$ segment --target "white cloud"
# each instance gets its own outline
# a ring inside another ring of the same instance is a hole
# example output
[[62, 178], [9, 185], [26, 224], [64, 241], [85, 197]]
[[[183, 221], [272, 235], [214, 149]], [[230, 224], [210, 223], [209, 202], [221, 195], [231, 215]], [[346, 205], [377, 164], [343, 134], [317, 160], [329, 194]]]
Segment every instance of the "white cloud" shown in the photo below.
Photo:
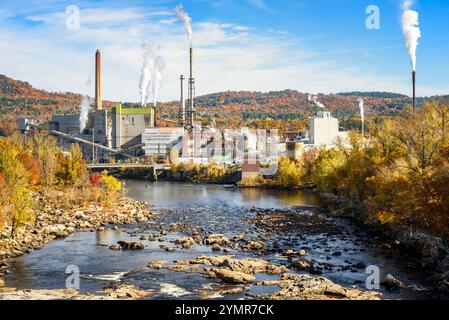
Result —
[[[171, 15], [170, 11], [161, 11], [145, 12], [138, 8], [131, 8], [116, 10], [118, 9], [100, 8], [88, 9], [80, 10], [80, 20], [82, 25], [92, 26], [93, 25], [106, 25], [130, 22], [136, 23], [152, 17], [162, 17]], [[27, 17], [27, 20], [35, 22], [41, 22], [47, 24], [59, 24], [65, 21], [66, 17], [65, 11], [55, 13], [40, 15], [32, 15]]]
[[[55, 91], [69, 91], [87, 93], [85, 83], [88, 77], [94, 75], [94, 53], [97, 48], [101, 49], [103, 56], [103, 95], [105, 99], [117, 101], [139, 101], [138, 86], [142, 61], [141, 43], [146, 39], [152, 40], [167, 63], [161, 97], [165, 101], [179, 99], [179, 75], [188, 73], [188, 47], [183, 26], [173, 21], [161, 11], [147, 12], [135, 8], [126, 10], [118, 9], [88, 9], [85, 18], [89, 22], [82, 25], [81, 30], [75, 32], [62, 28], [47, 15], [34, 16], [34, 22], [40, 22], [41, 26], [31, 29], [0, 26], [0, 50], [2, 54], [0, 69], [5, 74], [20, 80], [28, 81], [39, 88]], [[308, 48], [304, 42], [287, 34], [263, 33], [242, 25], [211, 22], [204, 21], [193, 25], [195, 33], [195, 73], [198, 95], [229, 90], [247, 90], [264, 91], [289, 89], [297, 89], [304, 92], [321, 92], [325, 93], [358, 90], [382, 90], [409, 93], [409, 79], [405, 77], [386, 77], [357, 68], [342, 65], [335, 61], [323, 59], [321, 55]], [[442, 93], [444, 88], [432, 88], [420, 87], [418, 93], [424, 95]], [[95, 17], [104, 14], [100, 19]]]

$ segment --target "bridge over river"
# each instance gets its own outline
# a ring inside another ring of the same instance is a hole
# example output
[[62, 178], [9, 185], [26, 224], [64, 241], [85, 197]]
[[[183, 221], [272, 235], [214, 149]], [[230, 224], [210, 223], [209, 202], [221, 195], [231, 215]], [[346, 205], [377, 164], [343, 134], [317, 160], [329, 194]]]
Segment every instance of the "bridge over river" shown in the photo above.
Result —
[[159, 164], [144, 164], [122, 163], [113, 163], [115, 164], [107, 163], [91, 163], [86, 166], [90, 169], [143, 169], [147, 169], [159, 171], [163, 171], [170, 170], [171, 167], [169, 165]]

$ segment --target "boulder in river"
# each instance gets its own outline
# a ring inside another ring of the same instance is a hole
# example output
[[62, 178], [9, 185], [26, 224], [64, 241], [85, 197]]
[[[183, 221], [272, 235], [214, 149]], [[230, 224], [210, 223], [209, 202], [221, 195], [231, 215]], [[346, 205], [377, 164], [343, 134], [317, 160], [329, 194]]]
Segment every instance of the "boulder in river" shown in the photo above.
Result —
[[184, 249], [189, 249], [195, 244], [195, 240], [193, 238], [189, 237], [182, 237], [184, 238], [180, 238], [176, 240], [175, 239], [175, 244], [179, 245]]
[[260, 250], [264, 248], [266, 246], [265, 243], [257, 241], [251, 241], [246, 245], [244, 246], [244, 250], [249, 250], [247, 251], [256, 250]]
[[213, 234], [211, 235], [210, 235], [204, 239], [204, 243], [207, 245], [212, 245], [216, 244], [221, 246], [226, 245], [230, 243], [230, 241], [228, 238], [221, 234]]
[[302, 271], [311, 269], [313, 265], [310, 262], [306, 261], [297, 260], [293, 260], [292, 263], [293, 267]]
[[118, 244], [123, 250], [142, 250], [145, 248], [144, 244], [136, 242], [133, 242], [119, 241]]
[[253, 275], [241, 272], [235, 271], [230, 270], [226, 268], [219, 268], [213, 270], [214, 273], [217, 278], [222, 280], [227, 283], [238, 284], [243, 284], [250, 283], [255, 281], [255, 276]]
[[159, 247], [164, 250], [168, 252], [172, 252], [176, 251], [176, 248], [174, 247], [170, 247], [166, 245], [160, 245]]
[[118, 251], [122, 249], [120, 245], [119, 244], [115, 244], [113, 245], [112, 245], [108, 248], [115, 251]]
[[258, 296], [258, 298], [274, 300], [287, 300], [291, 299], [304, 300], [379, 300], [382, 293], [345, 288], [323, 277], [316, 277], [304, 274], [286, 274], [281, 277], [281, 281], [278, 282], [278, 286], [281, 288], [278, 292], [271, 294]]
[[304, 257], [308, 254], [307, 253], [306, 251], [302, 249], [298, 251], [296, 251], [289, 249], [290, 250], [286, 250], [282, 255], [285, 257], [291, 257], [295, 256]]
[[406, 286], [403, 282], [392, 275], [390, 274], [389, 274], [384, 278], [383, 285], [389, 290], [401, 289], [406, 288]]

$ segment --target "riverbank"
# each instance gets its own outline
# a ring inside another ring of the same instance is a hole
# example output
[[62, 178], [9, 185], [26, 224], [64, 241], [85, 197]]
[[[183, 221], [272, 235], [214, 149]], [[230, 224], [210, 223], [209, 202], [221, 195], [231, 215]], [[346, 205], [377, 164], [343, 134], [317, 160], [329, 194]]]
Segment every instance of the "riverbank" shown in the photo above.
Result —
[[435, 288], [442, 291], [449, 292], [449, 248], [447, 242], [442, 238], [433, 236], [425, 232], [414, 229], [405, 229], [393, 224], [382, 224], [376, 221], [367, 221], [364, 213], [365, 211], [362, 204], [356, 202], [346, 198], [326, 193], [320, 193], [320, 196], [323, 200], [323, 208], [333, 216], [348, 218], [356, 222], [374, 234], [378, 235], [383, 245], [388, 248], [392, 248], [398, 252], [404, 260], [406, 260], [410, 267], [418, 270], [423, 273], [427, 280], [433, 284]]
[[[380, 298], [382, 294], [354, 288], [346, 288], [323, 277], [290, 274], [300, 266], [299, 260], [308, 254], [303, 250], [296, 253], [291, 250], [283, 253], [290, 258], [288, 265], [274, 263], [258, 258], [236, 258], [242, 254], [249, 255], [254, 257], [268, 254], [272, 249], [267, 242], [267, 237], [255, 234], [250, 230], [243, 234], [230, 238], [220, 234], [214, 234], [195, 225], [184, 223], [177, 223], [168, 225], [160, 224], [157, 233], [150, 237], [140, 236], [140, 242], [129, 242], [119, 241], [120, 247], [111, 246], [110, 252], [117, 250], [130, 251], [145, 249], [145, 241], [161, 243], [160, 251], [173, 252], [179, 250], [190, 251], [199, 246], [208, 248], [212, 255], [203, 255], [191, 260], [167, 262], [163, 261], [149, 261], [148, 268], [173, 272], [198, 273], [209, 279], [216, 279], [223, 283], [199, 290], [197, 294], [203, 299], [243, 294], [248, 299], [299, 299], [303, 300], [316, 299], [361, 299], [368, 300]], [[137, 222], [141, 226], [163, 216], [164, 210], [151, 210], [147, 203], [127, 198], [120, 198], [108, 207], [92, 205], [86, 208], [54, 209], [54, 203], [42, 195], [35, 195], [40, 204], [36, 213], [37, 219], [34, 225], [30, 225], [20, 230], [14, 239], [0, 239], [2, 273], [9, 272], [8, 267], [13, 260], [34, 250], [42, 250], [47, 243], [56, 239], [63, 239], [79, 231], [103, 232], [107, 229], [114, 229]], [[125, 282], [117, 285], [109, 284], [102, 290], [83, 294], [71, 289], [30, 289], [0, 288], [0, 300], [120, 300], [149, 298], [155, 293], [151, 290], [146, 290]], [[249, 290], [249, 286], [264, 287], [278, 287], [275, 293], [264, 295], [245, 294]], [[170, 241], [171, 245], [165, 245], [168, 235], [181, 232], [184, 236]], [[278, 277], [268, 281], [260, 281], [259, 274], [265, 274]], [[173, 288], [169, 286], [168, 291], [173, 292]], [[253, 214], [261, 213], [254, 209]], [[136, 244], [131, 247], [124, 244]], [[223, 254], [218, 257], [212, 254]], [[174, 216], [176, 211], [171, 211]]]
[[[63, 230], [58, 225], [86, 232], [76, 232], [68, 240], [54, 241], [38, 251], [27, 245], [25, 252], [33, 251], [30, 255], [8, 260], [11, 265], [11, 273], [7, 275], [7, 285], [18, 289], [0, 289], [0, 299], [107, 299], [115, 297], [114, 289], [124, 294], [121, 298], [152, 299], [189, 298], [194, 299], [305, 299], [430, 299], [434, 296], [430, 289], [423, 287], [418, 279], [409, 278], [394, 265], [394, 261], [381, 258], [391, 253], [393, 249], [383, 248], [377, 239], [372, 239], [362, 231], [331, 217], [326, 211], [310, 206], [315, 200], [297, 191], [286, 192], [263, 190], [251, 190], [208, 186], [165, 183], [147, 184], [143, 182], [128, 182], [130, 196], [137, 200], [121, 199], [109, 209], [92, 207], [59, 211], [53, 216], [52, 203], [42, 205], [47, 212], [44, 223], [38, 219], [38, 234], [46, 235], [52, 228], [48, 240], [66, 237], [73, 229]], [[82, 271], [82, 293], [62, 290], [66, 276], [63, 272], [67, 265], [78, 265]], [[366, 267], [373, 264], [381, 267], [380, 290], [366, 291]], [[27, 267], [27, 256], [31, 256], [32, 266]], [[104, 294], [104, 286], [113, 296]], [[149, 207], [148, 203], [157, 204], [157, 207]], [[146, 294], [141, 298], [135, 291]], [[262, 202], [254, 202], [258, 196]], [[303, 202], [304, 206], [294, 206]]]
[[[72, 234], [79, 231], [89, 231], [94, 232], [103, 230], [109, 226], [134, 223], [135, 222], [144, 222], [158, 214], [156, 211], [151, 210], [147, 203], [141, 202], [125, 197], [120, 197], [114, 200], [106, 206], [102, 206], [97, 204], [92, 204], [87, 207], [78, 207], [67, 209], [63, 209], [57, 201], [57, 196], [48, 197], [44, 194], [36, 194], [32, 195], [37, 205], [33, 210], [36, 218], [35, 223], [29, 223], [18, 231], [14, 238], [7, 238], [10, 231], [7, 227], [1, 235], [0, 242], [0, 287], [2, 287], [4, 274], [9, 272], [9, 264], [16, 258], [33, 251], [42, 249], [47, 243], [53, 240], [67, 238]], [[62, 197], [63, 191], [60, 191]]]

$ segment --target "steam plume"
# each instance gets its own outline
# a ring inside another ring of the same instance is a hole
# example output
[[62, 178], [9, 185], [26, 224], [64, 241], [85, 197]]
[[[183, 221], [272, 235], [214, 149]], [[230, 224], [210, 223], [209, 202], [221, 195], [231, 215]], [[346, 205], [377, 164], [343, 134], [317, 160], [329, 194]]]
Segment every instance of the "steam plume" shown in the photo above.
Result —
[[405, 1], [402, 6], [403, 10], [402, 21], [402, 27], [406, 45], [411, 62], [412, 67], [414, 72], [416, 69], [416, 52], [419, 38], [421, 37], [421, 33], [419, 27], [419, 14], [415, 11], [410, 9], [412, 2], [410, 1]]
[[[86, 127], [88, 119], [89, 112], [91, 108], [90, 104], [91, 100], [89, 96], [85, 95], [81, 103], [80, 108], [81, 111], [79, 120], [80, 124], [80, 134], [81, 132], [82, 134]], [[86, 81], [86, 85], [90, 90], [91, 82], [91, 78], [89, 77], [87, 83]]]
[[153, 106], [156, 107], [160, 89], [161, 88], [163, 76], [162, 73], [165, 68], [166, 65], [164, 60], [161, 56], [157, 56], [155, 60], [154, 61], [154, 67], [153, 72], [154, 70], [153, 77]]
[[313, 103], [320, 108], [324, 110], [326, 109], [324, 105], [320, 102], [318, 100], [317, 96], [313, 95], [309, 95], [308, 100], [308, 101]]
[[184, 10], [182, 5], [180, 4], [175, 8], [174, 12], [180, 22], [184, 23], [185, 28], [190, 47], [193, 47], [193, 31], [191, 25], [191, 19], [188, 15]]
[[364, 100], [361, 98], [359, 98], [358, 100], [360, 111], [360, 113], [361, 117], [363, 123], [365, 119], [364, 104]]
[[153, 45], [150, 41], [146, 41], [142, 44], [143, 56], [143, 65], [141, 71], [141, 75], [139, 87], [140, 91], [141, 99], [141, 103], [142, 107], [146, 106], [149, 94], [149, 88], [151, 87], [152, 77], [154, 72], [155, 60], [155, 55], [153, 51]]
[[358, 99], [358, 100], [360, 111], [361, 118], [362, 124], [362, 134], [364, 134], [365, 115], [364, 104], [364, 100], [361, 98]]

